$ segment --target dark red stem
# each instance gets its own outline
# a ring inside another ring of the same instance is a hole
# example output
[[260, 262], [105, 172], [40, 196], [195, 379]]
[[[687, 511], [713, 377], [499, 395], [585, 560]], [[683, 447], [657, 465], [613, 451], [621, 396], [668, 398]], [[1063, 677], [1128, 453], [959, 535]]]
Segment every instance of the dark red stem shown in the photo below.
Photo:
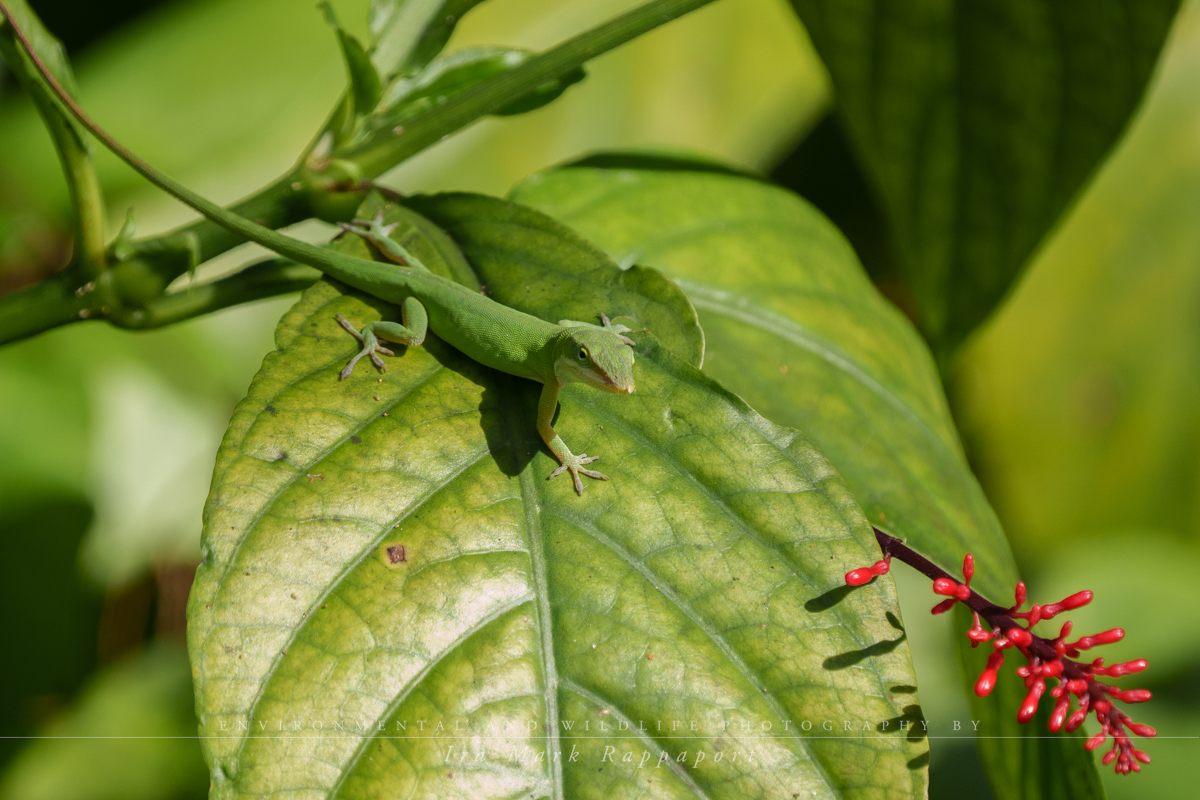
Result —
[[[906, 545], [899, 539], [885, 533], [877, 528], [873, 528], [879, 546], [885, 557], [895, 557], [932, 580], [945, 578], [961, 584], [961, 579], [950, 574], [922, 555]], [[999, 606], [971, 589], [969, 597], [962, 602], [978, 614], [995, 628], [1005, 631], [1024, 627], [1008, 613], [1008, 608]], [[1046, 663], [1060, 658], [1051, 641], [1029, 631], [1033, 641], [1020, 649]], [[1064, 678], [1073, 679], [1088, 679], [1089, 675], [1078, 662], [1062, 657]], [[1092, 681], [1093, 700], [1101, 699], [1104, 695]]]

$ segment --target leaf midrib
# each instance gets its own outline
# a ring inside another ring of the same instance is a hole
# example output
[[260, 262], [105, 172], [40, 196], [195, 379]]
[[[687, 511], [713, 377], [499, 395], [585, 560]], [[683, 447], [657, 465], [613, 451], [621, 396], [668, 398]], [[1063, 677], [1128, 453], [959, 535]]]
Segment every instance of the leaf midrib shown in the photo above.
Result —
[[[533, 482], [531, 457], [523, 466], [518, 476], [518, 484], [521, 492], [534, 592], [538, 613], [538, 631], [542, 657], [547, 748], [552, 753], [560, 753], [558, 697], [559, 677], [554, 649], [552, 623], [544, 542], [542, 538], [540, 519], [540, 506], [536, 487]], [[520, 462], [519, 446], [526, 439], [513, 417], [523, 405], [516, 400], [517, 390], [512, 382], [519, 379], [493, 371], [498, 391], [512, 401], [503, 404], [505, 426], [508, 430], [511, 454], [515, 464]], [[549, 763], [551, 774], [551, 789], [555, 800], [564, 800], [561, 758], [550, 758]]]
[[[634, 732], [645, 745], [655, 751], [659, 763], [664, 763], [662, 756], [667, 752], [654, 738], [643, 733], [630, 717], [621, 712], [617, 706], [573, 681], [563, 678], [560, 683], [563, 688], [604, 709], [621, 720], [627, 723], [627, 730]], [[710, 800], [704, 792], [687, 774], [685, 770], [673, 759], [668, 757], [665, 761], [672, 773], [676, 775], [687, 788], [701, 800]]]
[[[557, 511], [548, 511], [554, 516], [575, 527], [609, 549], [637, 572], [689, 620], [698, 627], [729, 660], [735, 669], [781, 721], [790, 720], [790, 716], [766, 687], [758, 676], [741, 657], [721, 634], [674, 591], [664, 585], [664, 581], [619, 544], [591, 524]], [[820, 761], [812, 751], [808, 742], [796, 733], [788, 737], [796, 741], [830, 791], [837, 792]], [[568, 679], [561, 679], [563, 683], [569, 683], [578, 694], [581, 687]], [[803, 579], [792, 569], [792, 575], [798, 579]], [[619, 709], [619, 704], [605, 703], [614, 707]], [[661, 749], [654, 737], [648, 737]]]

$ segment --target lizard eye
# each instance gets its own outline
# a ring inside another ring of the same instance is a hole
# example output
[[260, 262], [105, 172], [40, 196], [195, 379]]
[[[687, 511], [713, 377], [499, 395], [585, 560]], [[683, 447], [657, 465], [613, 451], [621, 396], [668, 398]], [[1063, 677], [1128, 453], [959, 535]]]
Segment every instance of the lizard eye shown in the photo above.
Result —
[[578, 359], [582, 362], [588, 362], [588, 355], [586, 349], [580, 348], [577, 355]]

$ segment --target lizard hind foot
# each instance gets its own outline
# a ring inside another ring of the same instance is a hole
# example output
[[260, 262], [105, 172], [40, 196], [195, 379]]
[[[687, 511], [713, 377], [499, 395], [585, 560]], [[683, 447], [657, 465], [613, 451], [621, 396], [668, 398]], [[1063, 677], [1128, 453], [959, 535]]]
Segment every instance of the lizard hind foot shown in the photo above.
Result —
[[583, 468], [583, 465], [591, 463], [599, 459], [599, 456], [588, 456], [585, 452], [560, 465], [547, 479], [548, 480], [570, 471], [577, 494], [583, 496], [583, 486], [579, 476], [583, 475], [598, 480], [609, 480], [608, 476], [597, 471]]
[[386, 226], [383, 223], [384, 216], [382, 211], [378, 211], [374, 217], [369, 220], [358, 218], [353, 219], [351, 223], [362, 228], [360, 235], [369, 235], [373, 237], [386, 238], [400, 226], [400, 222], [398, 221]]

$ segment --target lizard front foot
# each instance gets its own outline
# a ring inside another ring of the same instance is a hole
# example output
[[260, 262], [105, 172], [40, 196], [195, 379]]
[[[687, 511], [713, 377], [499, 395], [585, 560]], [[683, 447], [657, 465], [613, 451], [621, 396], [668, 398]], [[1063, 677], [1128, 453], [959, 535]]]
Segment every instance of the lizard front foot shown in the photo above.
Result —
[[578, 455], [567, 453], [562, 464], [549, 476], [547, 480], [557, 477], [567, 471], [571, 473], [577, 494], [582, 495], [583, 487], [579, 475], [581, 474], [594, 479], [603, 480], [609, 480], [608, 476], [596, 471], [583, 468], [583, 466], [598, 460], [599, 456], [589, 456], [585, 453]]
[[336, 317], [341, 326], [353, 335], [363, 346], [362, 350], [356, 355], [351, 360], [341, 372], [339, 378], [343, 380], [350, 376], [355, 365], [364, 356], [369, 356], [373, 364], [381, 371], [386, 371], [386, 366], [378, 354], [394, 355], [393, 351], [381, 345], [369, 326], [363, 329], [361, 333], [353, 327], [351, 323], [339, 313]]

